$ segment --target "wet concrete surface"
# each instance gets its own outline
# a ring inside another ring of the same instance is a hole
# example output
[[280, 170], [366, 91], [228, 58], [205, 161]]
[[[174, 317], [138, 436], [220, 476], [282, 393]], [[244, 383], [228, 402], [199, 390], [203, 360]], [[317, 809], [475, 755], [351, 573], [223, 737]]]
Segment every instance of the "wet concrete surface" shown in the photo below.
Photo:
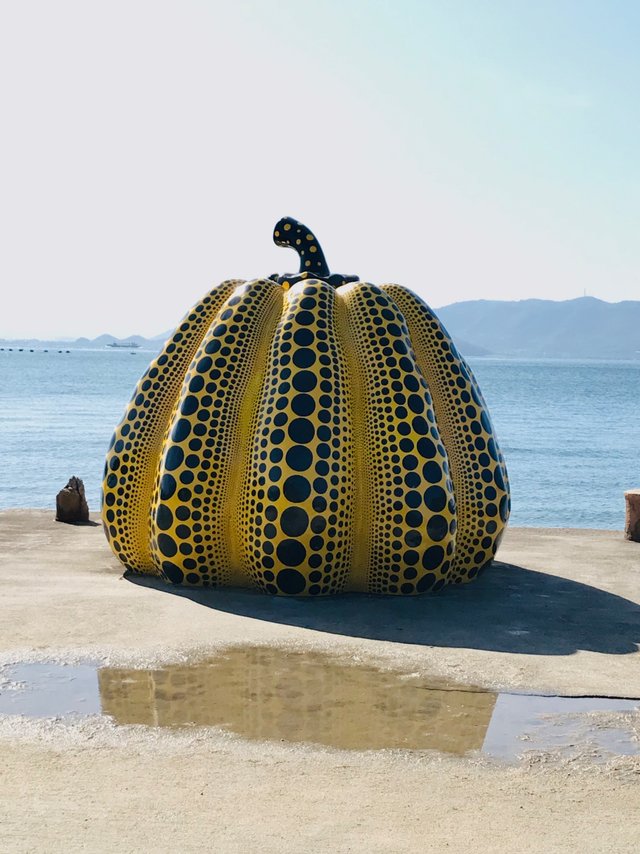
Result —
[[321, 653], [285, 650], [272, 647], [233, 647], [207, 659], [149, 668], [103, 667], [93, 664], [20, 663], [0, 670], [0, 714], [68, 719], [98, 715], [108, 716], [115, 724], [166, 728], [215, 727], [248, 739], [318, 745], [349, 750], [434, 750], [460, 756], [478, 751], [501, 760], [513, 761], [526, 750], [567, 750], [586, 737], [585, 729], [593, 712], [628, 713], [631, 727], [625, 732], [624, 718], [617, 717], [614, 724], [590, 730], [589, 736], [599, 749], [597, 759], [640, 753], [640, 744], [634, 738], [635, 729], [640, 727], [640, 700], [589, 697], [573, 698], [488, 691], [443, 680], [426, 679], [416, 674], [384, 670]]

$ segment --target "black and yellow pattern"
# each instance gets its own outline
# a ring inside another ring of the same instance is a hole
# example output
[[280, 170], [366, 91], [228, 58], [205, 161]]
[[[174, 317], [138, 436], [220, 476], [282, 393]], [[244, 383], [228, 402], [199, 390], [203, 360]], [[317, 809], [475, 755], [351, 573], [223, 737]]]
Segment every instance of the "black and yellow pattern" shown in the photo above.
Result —
[[306, 227], [288, 218], [277, 224], [273, 239], [300, 254], [301, 272], [247, 282], [229, 281], [214, 289], [190, 312], [142, 378], [108, 451], [103, 488], [103, 520], [112, 548], [125, 566], [136, 572], [158, 574], [177, 584], [256, 586], [271, 594], [320, 595], [352, 590], [394, 594], [415, 594], [472, 579], [492, 561], [509, 515], [509, 490], [506, 470], [481, 393], [471, 371], [433, 312], [409, 290], [397, 285], [377, 286], [330, 272], [316, 238]]

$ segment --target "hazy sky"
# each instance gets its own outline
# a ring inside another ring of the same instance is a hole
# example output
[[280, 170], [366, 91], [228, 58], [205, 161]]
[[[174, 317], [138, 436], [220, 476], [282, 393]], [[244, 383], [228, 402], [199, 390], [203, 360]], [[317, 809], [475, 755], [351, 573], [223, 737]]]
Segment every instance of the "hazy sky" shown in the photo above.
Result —
[[634, 0], [483, 0], [335, 0], [123, 2], [0, 0], [0, 336], [152, 335], [175, 325], [187, 308], [213, 284], [227, 277], [254, 277], [297, 268], [295, 255], [271, 244], [272, 225], [284, 214], [299, 218], [317, 232], [332, 270], [408, 285], [435, 306], [466, 299], [572, 298], [587, 293], [609, 300], [640, 299], [640, 4]]

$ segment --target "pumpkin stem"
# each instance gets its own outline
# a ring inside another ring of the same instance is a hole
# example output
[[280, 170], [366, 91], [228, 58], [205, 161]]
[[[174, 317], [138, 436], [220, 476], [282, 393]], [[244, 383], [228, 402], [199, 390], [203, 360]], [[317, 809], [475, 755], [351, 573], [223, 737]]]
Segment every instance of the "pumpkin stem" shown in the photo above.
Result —
[[274, 227], [273, 239], [277, 246], [290, 247], [296, 251], [300, 259], [300, 273], [308, 273], [311, 278], [326, 278], [331, 275], [323, 252], [315, 236], [305, 225], [290, 217], [283, 217]]

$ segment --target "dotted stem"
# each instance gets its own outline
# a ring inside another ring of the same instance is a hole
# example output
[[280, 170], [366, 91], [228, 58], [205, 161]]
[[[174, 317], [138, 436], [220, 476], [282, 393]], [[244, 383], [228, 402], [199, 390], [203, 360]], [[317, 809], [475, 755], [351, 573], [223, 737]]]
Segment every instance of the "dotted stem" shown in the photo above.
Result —
[[300, 258], [300, 273], [306, 272], [315, 278], [326, 278], [331, 274], [323, 252], [318, 241], [315, 236], [305, 225], [290, 217], [283, 217], [276, 225], [274, 229], [273, 238], [276, 245], [294, 249]]

